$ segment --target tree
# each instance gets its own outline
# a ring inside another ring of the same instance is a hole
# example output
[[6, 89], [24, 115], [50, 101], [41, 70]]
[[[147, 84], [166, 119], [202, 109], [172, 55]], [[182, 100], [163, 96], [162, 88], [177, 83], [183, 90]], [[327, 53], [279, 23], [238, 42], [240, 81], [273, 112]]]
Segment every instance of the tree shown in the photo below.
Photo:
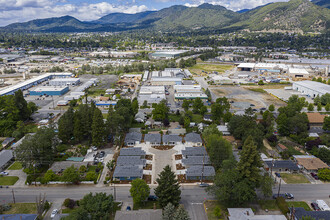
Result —
[[330, 103], [327, 103], [325, 107], [325, 109], [328, 113], [330, 110]]
[[139, 106], [137, 98], [134, 98], [132, 102], [132, 107], [134, 115], [135, 116], [138, 112]]
[[15, 92], [14, 97], [15, 102], [17, 109], [18, 107], [19, 113], [20, 120], [24, 121], [28, 119], [29, 118], [31, 114], [26, 101], [24, 98], [22, 90], [19, 90]]
[[321, 101], [322, 105], [326, 105], [326, 104], [330, 103], [330, 94], [328, 93], [325, 94], [321, 96]]
[[208, 140], [208, 138], [212, 135], [222, 136], [220, 135], [222, 135], [220, 131], [218, 129], [216, 124], [211, 124], [210, 126], [206, 127], [203, 131], [202, 135], [204, 140], [207, 144]]
[[276, 111], [275, 110], [275, 106], [272, 104], [271, 104], [268, 109], [270, 112]]
[[193, 103], [193, 112], [196, 114], [200, 113], [200, 110], [204, 105], [201, 99], [199, 97], [195, 99]]
[[72, 165], [72, 166], [67, 168], [63, 171], [62, 180], [63, 181], [68, 183], [72, 183], [76, 184], [79, 183], [80, 179], [80, 175], [76, 168]]
[[326, 168], [322, 168], [324, 169], [320, 169], [318, 172], [318, 177], [322, 180], [326, 181], [330, 181], [330, 169]]
[[317, 107], [317, 111], [322, 111], [322, 104], [320, 103], [318, 103]]
[[70, 141], [73, 136], [74, 128], [74, 114], [73, 109], [71, 106], [61, 117], [58, 122], [58, 135], [62, 142], [66, 143]]
[[205, 92], [205, 93], [208, 97], [208, 101], [211, 101], [212, 99], [210, 90], [207, 88]]
[[155, 107], [152, 111], [153, 117], [154, 120], [158, 121], [162, 121], [166, 118], [168, 118], [169, 109], [167, 105], [166, 106], [166, 101], [162, 100], [164, 101], [161, 101], [158, 105], [157, 103]]
[[314, 105], [322, 104], [321, 103], [321, 99], [319, 95], [315, 97], [314, 100]]
[[147, 199], [150, 193], [150, 188], [144, 180], [138, 178], [138, 179], [133, 180], [131, 183], [130, 193], [133, 198], [133, 200], [134, 206], [135, 206], [139, 207], [143, 201], [144, 202]]
[[174, 217], [176, 209], [173, 205], [172, 203], [168, 203], [164, 208], [162, 215], [162, 219], [165, 220], [174, 220]]
[[272, 192], [272, 187], [274, 184], [274, 182], [270, 175], [267, 173], [265, 173], [262, 178], [261, 183], [261, 189], [263, 193], [264, 196], [266, 197], [270, 197], [272, 195], [273, 191]]
[[191, 122], [189, 117], [185, 117], [184, 120], [184, 126], [187, 130], [188, 129], [190, 125], [190, 121]]
[[190, 218], [188, 212], [180, 205], [179, 205], [174, 214], [174, 219], [177, 220], [190, 220]]
[[48, 170], [47, 171], [44, 176], [44, 182], [47, 183], [56, 179], [57, 177], [57, 175], [50, 169]]
[[308, 216], [302, 216], [301, 220], [316, 220], [314, 217]]
[[208, 112], [207, 108], [208, 107], [203, 105], [200, 109], [200, 113], [202, 116], [206, 115], [204, 114]]
[[207, 143], [206, 147], [208, 150], [209, 156], [212, 163], [216, 170], [220, 168], [223, 161], [229, 159], [229, 158], [232, 154], [232, 147], [230, 143], [226, 140], [220, 136], [216, 134], [211, 134], [207, 139]]
[[307, 107], [308, 111], [312, 112], [313, 110], [314, 112], [314, 104], [310, 103], [309, 102], [308, 109]]
[[92, 143], [94, 146], [101, 147], [105, 140], [105, 132], [104, 127], [103, 116], [101, 110], [97, 109], [95, 109], [93, 117], [92, 128]]
[[171, 169], [169, 165], [167, 165], [164, 169], [159, 175], [159, 178], [156, 179], [158, 185], [155, 189], [155, 193], [156, 195], [159, 199], [159, 203], [161, 207], [165, 207], [168, 203], [172, 203], [175, 207], [176, 206], [178, 205], [181, 198], [181, 195], [180, 186], [176, 178], [175, 173], [171, 171]]
[[191, 101], [186, 99], [184, 99], [182, 104], [182, 108], [186, 111], [188, 111], [190, 106]]
[[79, 205], [80, 206], [67, 217], [64, 219], [81, 220], [101, 220], [109, 219], [114, 209], [114, 202], [113, 197], [112, 195], [108, 195], [105, 193], [95, 193], [95, 195], [92, 194], [92, 193], [88, 193], [90, 194], [85, 195], [81, 201], [80, 199]]
[[258, 83], [258, 85], [264, 85], [264, 84], [263, 80], [259, 80]]

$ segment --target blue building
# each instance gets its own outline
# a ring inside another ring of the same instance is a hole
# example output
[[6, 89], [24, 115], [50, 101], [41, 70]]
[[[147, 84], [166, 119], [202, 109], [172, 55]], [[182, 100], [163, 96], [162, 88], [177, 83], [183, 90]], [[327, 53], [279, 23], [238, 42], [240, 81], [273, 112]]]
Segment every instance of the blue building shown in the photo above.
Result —
[[45, 86], [41, 86], [43, 87], [38, 87], [32, 90], [30, 90], [30, 95], [33, 96], [47, 95], [52, 96], [59, 96], [63, 95], [69, 91], [69, 87], [59, 87]]

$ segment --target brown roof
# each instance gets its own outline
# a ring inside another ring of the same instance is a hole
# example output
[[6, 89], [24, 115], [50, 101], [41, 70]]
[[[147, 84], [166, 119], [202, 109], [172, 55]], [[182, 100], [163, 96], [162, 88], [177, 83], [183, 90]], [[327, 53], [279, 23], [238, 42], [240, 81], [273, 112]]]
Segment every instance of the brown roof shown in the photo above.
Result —
[[110, 99], [110, 97], [102, 96], [100, 96], [100, 101], [109, 101]]
[[278, 148], [279, 147], [283, 150], [287, 150], [287, 147], [282, 144], [278, 144]]
[[306, 113], [309, 121], [311, 123], [323, 123], [324, 119], [326, 115], [323, 115], [319, 113]]
[[310, 170], [316, 170], [324, 168], [329, 168], [329, 166], [321, 160], [318, 158], [296, 158], [297, 161], [299, 165], [303, 166], [305, 169]]

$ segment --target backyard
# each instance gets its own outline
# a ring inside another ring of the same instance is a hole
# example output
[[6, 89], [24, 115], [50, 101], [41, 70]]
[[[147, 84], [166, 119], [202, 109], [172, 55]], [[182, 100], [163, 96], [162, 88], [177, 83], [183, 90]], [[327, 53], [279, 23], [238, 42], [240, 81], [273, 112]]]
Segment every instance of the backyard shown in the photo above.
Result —
[[310, 183], [310, 181], [302, 174], [293, 174], [285, 173], [281, 173], [281, 176], [284, 181], [288, 184], [295, 184], [306, 183]]

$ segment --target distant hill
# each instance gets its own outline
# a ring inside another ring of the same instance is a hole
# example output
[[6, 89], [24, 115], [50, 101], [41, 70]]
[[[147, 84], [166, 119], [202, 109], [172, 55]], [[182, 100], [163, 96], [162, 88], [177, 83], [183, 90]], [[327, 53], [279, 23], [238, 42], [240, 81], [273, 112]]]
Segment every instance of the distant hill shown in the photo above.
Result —
[[[209, 4], [205, 3], [197, 7], [188, 7], [181, 5], [177, 5], [157, 11], [148, 11], [134, 14], [116, 13], [112, 13], [94, 21], [86, 22], [80, 21], [73, 17], [67, 16], [43, 19], [38, 19], [22, 23], [14, 23], [0, 29], [6, 31], [24, 31], [63, 32], [78, 32], [107, 31], [118, 31], [138, 29], [149, 29], [169, 31], [173, 31], [178, 30], [182, 31], [189, 30], [218, 30], [225, 29], [228, 31], [247, 29], [254, 31], [270, 30], [285, 31], [323, 32], [329, 30], [330, 18], [330, 9], [324, 8], [314, 4], [308, 0], [292, 0], [288, 2], [282, 2], [272, 3], [249, 10], [237, 12], [229, 10], [222, 6]], [[322, 0], [313, 0], [319, 3]]]
[[325, 31], [329, 29], [330, 23], [330, 10], [326, 8], [323, 8], [314, 4], [308, 0], [292, 0], [288, 2], [279, 2], [266, 5], [262, 7], [257, 8], [241, 14], [240, 21], [236, 23], [231, 25], [231, 27], [239, 27], [252, 30], [274, 30], [316, 32], [320, 32]]
[[312, 0], [313, 3], [322, 7], [324, 7], [330, 9], [330, 1], [328, 0]]

